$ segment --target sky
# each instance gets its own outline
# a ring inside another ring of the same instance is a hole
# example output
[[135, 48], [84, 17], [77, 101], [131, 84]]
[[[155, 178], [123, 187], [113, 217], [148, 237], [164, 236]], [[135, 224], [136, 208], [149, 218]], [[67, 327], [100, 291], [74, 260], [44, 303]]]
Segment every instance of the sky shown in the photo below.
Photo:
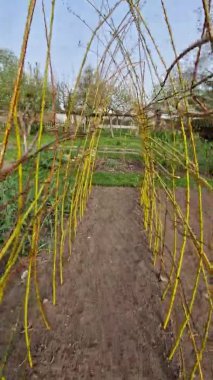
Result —
[[[69, 11], [69, 7], [93, 28], [98, 23], [98, 16], [92, 7], [88, 5], [87, 0], [56, 0], [56, 7], [52, 47], [52, 58], [55, 77], [59, 80], [72, 81], [76, 78], [85, 49], [90, 36], [90, 32], [86, 26], [75, 16]], [[0, 48], [6, 48], [11, 50], [18, 56], [20, 52], [21, 45], [29, 0], [0, 0]], [[195, 11], [201, 4], [202, 0], [165, 0], [170, 21], [174, 33], [177, 50], [179, 52], [185, 48], [192, 42], [198, 38], [197, 23], [197, 15]], [[167, 64], [171, 63], [174, 57], [169, 42], [168, 34], [163, 19], [160, 0], [147, 0], [143, 10], [144, 17], [149, 25], [156, 40], [166, 60]], [[41, 8], [41, 0], [37, 1], [27, 53], [27, 62], [33, 63], [38, 62], [43, 70], [45, 61], [46, 45], [44, 30], [43, 18]], [[121, 5], [115, 17], [115, 22], [119, 22], [125, 13], [125, 5]], [[89, 61], [92, 65], [96, 64], [96, 56], [92, 51], [89, 55]], [[45, 0], [48, 18], [49, 19], [50, 4], [52, 0]], [[101, 0], [94, 0], [95, 5], [100, 5]], [[137, 37], [133, 34], [129, 36], [129, 41]], [[114, 4], [116, 0], [110, 0], [110, 4]]]

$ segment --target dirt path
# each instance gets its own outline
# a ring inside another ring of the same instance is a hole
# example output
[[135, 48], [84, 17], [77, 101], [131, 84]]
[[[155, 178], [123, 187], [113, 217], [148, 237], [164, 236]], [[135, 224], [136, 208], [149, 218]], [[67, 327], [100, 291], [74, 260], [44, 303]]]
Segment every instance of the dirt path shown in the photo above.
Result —
[[[151, 255], [147, 246], [141, 223], [142, 217], [137, 201], [138, 193], [135, 189], [113, 188], [94, 188], [85, 217], [79, 227], [70, 262], [66, 264], [64, 285], [58, 289], [57, 305], [54, 309], [50, 302], [45, 305], [53, 328], [52, 332], [46, 332], [41, 326], [40, 322], [32, 322], [32, 352], [35, 364], [33, 371], [29, 371], [24, 364], [14, 369], [15, 364], [10, 363], [9, 380], [15, 379], [76, 380], [80, 379], [115, 380], [172, 380], [176, 378], [173, 369], [168, 367], [165, 357], [171, 342], [168, 334], [163, 333], [160, 327], [162, 321], [161, 315], [160, 288], [151, 261]], [[42, 297], [51, 299], [51, 286], [43, 284]]]

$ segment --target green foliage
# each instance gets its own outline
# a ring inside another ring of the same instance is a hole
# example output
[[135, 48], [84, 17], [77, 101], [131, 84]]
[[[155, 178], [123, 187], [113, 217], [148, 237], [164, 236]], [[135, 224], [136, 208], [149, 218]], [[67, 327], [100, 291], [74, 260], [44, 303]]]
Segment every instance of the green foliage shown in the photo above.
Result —
[[[1, 207], [0, 230], [0, 245], [3, 243], [12, 230], [17, 220], [18, 206], [17, 196], [18, 194], [18, 176], [16, 171], [9, 176], [5, 180], [0, 182], [0, 203]], [[26, 211], [34, 199], [35, 191], [34, 187], [35, 169], [34, 162], [29, 161], [23, 165], [23, 183], [27, 190], [26, 195], [24, 195], [24, 210]], [[50, 186], [51, 191], [46, 202], [45, 210], [42, 228], [43, 228], [46, 234], [44, 239], [43, 233], [41, 233], [41, 239], [40, 244], [43, 244], [43, 240], [45, 242], [51, 231], [51, 227], [53, 223], [54, 213], [52, 209], [51, 213], [47, 211], [55, 204], [56, 172], [56, 170]], [[46, 180], [52, 166], [53, 160], [53, 152], [46, 151], [41, 153], [40, 161], [39, 182], [42, 183]], [[74, 184], [76, 172], [73, 169], [73, 175], [68, 178], [66, 182], [67, 190], [67, 194], [65, 198], [65, 213], [70, 211], [70, 195]], [[63, 168], [65, 168], [66, 162], [64, 162], [65, 165], [61, 167], [59, 182], [59, 197], [61, 196], [64, 190], [64, 172]], [[30, 233], [26, 237], [21, 254], [23, 255], [27, 255], [29, 251], [31, 243], [29, 239]], [[29, 221], [32, 221], [33, 215], [30, 213], [23, 227], [29, 228]], [[55, 166], [57, 168], [60, 160], [57, 158]], [[61, 206], [61, 202], [59, 203], [59, 210]], [[40, 198], [39, 203], [43, 200]]]
[[[213, 175], [213, 142], [204, 140], [197, 134], [195, 137], [196, 152], [199, 165], [200, 173], [205, 176]], [[155, 139], [161, 143], [164, 142], [171, 145], [171, 149], [173, 147], [184, 157], [184, 145], [181, 133], [178, 131], [173, 132], [167, 131], [157, 131], [152, 133], [152, 138]], [[158, 151], [156, 153], [158, 158], [157, 162], [170, 171], [172, 170], [172, 165], [176, 168], [176, 172], [177, 171], [183, 172], [183, 168], [181, 164], [175, 163], [172, 161], [170, 156], [165, 153], [165, 149], [161, 151], [158, 147]], [[193, 149], [192, 145], [188, 139], [189, 158], [194, 162], [193, 153]]]
[[58, 105], [59, 103], [68, 115], [68, 111], [76, 112], [84, 108], [84, 115], [86, 116], [98, 110], [99, 108], [102, 109], [108, 105], [110, 98], [110, 87], [102, 77], [98, 71], [94, 71], [91, 66], [87, 66], [84, 71], [81, 77], [75, 92], [71, 89], [68, 83], [64, 82], [58, 83], [57, 88], [57, 93]]
[[[19, 100], [20, 109], [24, 112], [29, 112], [36, 116], [39, 112], [40, 114], [42, 98], [43, 78], [40, 71], [38, 64], [36, 62], [35, 66], [29, 65], [28, 68], [23, 77], [21, 88], [20, 101]], [[45, 108], [47, 110], [51, 109], [52, 101], [51, 87], [48, 85], [46, 89]]]
[[77, 105], [80, 107], [86, 107], [85, 112], [86, 115], [89, 115], [100, 108], [103, 109], [107, 107], [110, 101], [110, 86], [106, 82], [101, 76], [99, 72], [93, 70], [92, 66], [87, 66], [80, 80], [79, 85], [77, 89]]
[[8, 235], [10, 231], [15, 222], [15, 220], [17, 213], [17, 204], [16, 200], [17, 190], [17, 175], [13, 175], [9, 177], [4, 181], [0, 182], [0, 203], [1, 207], [0, 230], [0, 245], [4, 242], [6, 233]]
[[18, 64], [18, 60], [16, 56], [9, 50], [4, 49], [0, 49], [0, 103], [0, 110], [8, 110], [8, 106], [10, 102], [12, 96], [13, 88], [17, 72]]
[[89, 64], [85, 69], [77, 86], [75, 93], [74, 92], [67, 82], [60, 82], [57, 86], [57, 102], [68, 115], [69, 108], [71, 111], [78, 111], [84, 108], [84, 115], [88, 116], [95, 111], [111, 109], [115, 111], [128, 112], [131, 107], [132, 98], [129, 91], [125, 88], [121, 86], [116, 86], [113, 84], [106, 81], [97, 70], [96, 72]]
[[[41, 110], [42, 96], [43, 91], [42, 91], [44, 79], [40, 72], [38, 64], [34, 64], [36, 66], [28, 65], [28, 69], [24, 71], [21, 82], [18, 104], [18, 111], [19, 123], [23, 137], [24, 135], [25, 150], [27, 150], [28, 138], [32, 130], [35, 134], [39, 127], [39, 115]], [[2, 111], [8, 112], [18, 68], [18, 59], [11, 51], [2, 49], [0, 52], [0, 109]], [[45, 110], [50, 110], [52, 106], [52, 90], [50, 84], [47, 84], [45, 95]]]

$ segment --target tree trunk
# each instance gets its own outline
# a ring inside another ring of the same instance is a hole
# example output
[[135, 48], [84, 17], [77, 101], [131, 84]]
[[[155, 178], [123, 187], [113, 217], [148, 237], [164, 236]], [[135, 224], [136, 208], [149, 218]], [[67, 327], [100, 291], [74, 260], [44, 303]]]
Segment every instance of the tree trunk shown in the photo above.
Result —
[[25, 154], [28, 150], [27, 135], [25, 130], [23, 133], [23, 140], [24, 148], [24, 152]]
[[111, 137], [114, 138], [114, 134], [112, 122], [112, 117], [110, 116], [109, 120], [110, 118], [110, 125]]
[[27, 127], [25, 122], [23, 113], [20, 112], [19, 115], [19, 123], [21, 131], [22, 137], [23, 137], [24, 153], [26, 153], [28, 149], [27, 138]]
[[27, 130], [27, 137], [30, 136], [31, 132], [31, 130], [32, 126], [36, 119], [34, 116], [28, 123]]

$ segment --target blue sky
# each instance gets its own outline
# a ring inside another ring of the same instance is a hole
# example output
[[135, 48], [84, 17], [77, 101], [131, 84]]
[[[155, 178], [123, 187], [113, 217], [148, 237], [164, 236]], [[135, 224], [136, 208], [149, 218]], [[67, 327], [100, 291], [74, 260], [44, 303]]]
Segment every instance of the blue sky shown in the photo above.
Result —
[[[52, 53], [53, 66], [56, 78], [72, 81], [77, 75], [84, 51], [84, 49], [90, 37], [90, 33], [84, 24], [79, 21], [73, 14], [68, 11], [69, 6], [92, 26], [97, 25], [97, 15], [93, 9], [89, 6], [85, 0], [56, 0], [56, 9], [53, 40]], [[7, 48], [13, 50], [17, 56], [19, 55], [28, 5], [28, 0], [0, 0], [0, 48]], [[198, 37], [197, 26], [197, 15], [195, 11], [201, 4], [201, 0], [165, 0], [171, 25], [174, 31], [176, 46], [179, 52]], [[173, 60], [173, 55], [169, 43], [168, 35], [163, 20], [162, 12], [160, 4], [160, 0], [148, 0], [143, 11], [146, 19], [168, 64]], [[30, 39], [27, 54], [27, 61], [32, 63], [39, 62], [43, 70], [44, 64], [46, 47], [45, 42], [43, 21], [41, 9], [41, 0], [37, 0], [37, 4]], [[124, 6], [120, 6], [119, 12], [115, 16], [115, 22], [124, 15]], [[95, 65], [96, 60], [95, 55], [91, 53], [88, 60]], [[45, 0], [48, 14], [50, 7], [51, 0]], [[98, 5], [102, 1], [96, 0], [94, 3]], [[109, 4], [114, 4], [115, 0], [111, 0]], [[134, 33], [130, 37], [134, 40]]]

